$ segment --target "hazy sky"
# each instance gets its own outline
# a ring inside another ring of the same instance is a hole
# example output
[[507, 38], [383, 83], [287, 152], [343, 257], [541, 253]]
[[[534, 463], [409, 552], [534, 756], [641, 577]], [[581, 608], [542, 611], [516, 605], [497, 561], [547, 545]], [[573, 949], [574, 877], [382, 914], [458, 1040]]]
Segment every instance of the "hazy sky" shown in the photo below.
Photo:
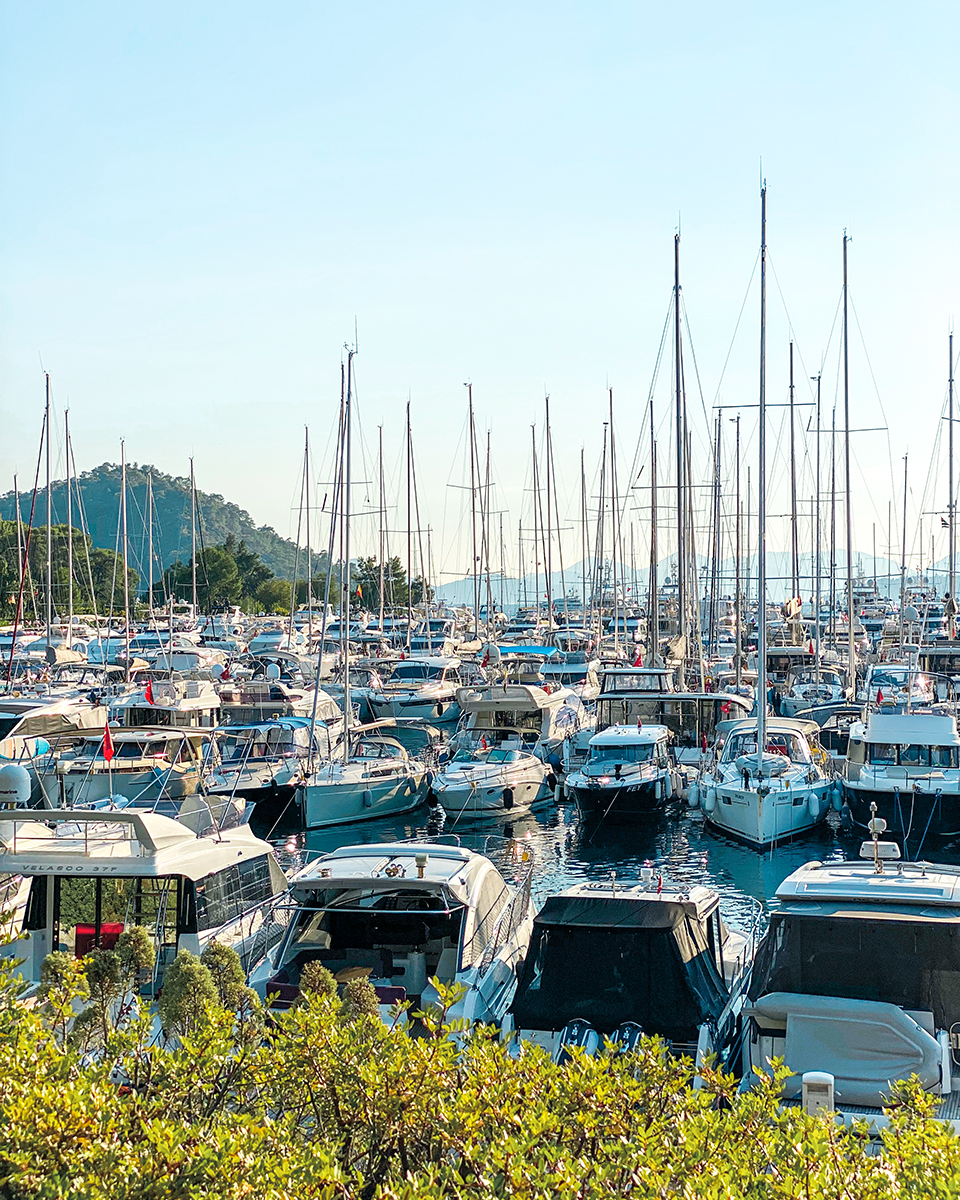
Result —
[[[342, 347], [359, 329], [358, 384], [366, 479], [374, 478], [377, 428], [382, 423], [391, 498], [399, 476], [404, 403], [411, 398], [423, 523], [433, 526], [435, 565], [445, 576], [465, 566], [465, 381], [472, 379], [481, 439], [491, 430], [496, 507], [513, 535], [530, 487], [530, 430], [549, 391], [563, 520], [577, 516], [581, 446], [594, 496], [609, 384], [613, 388], [623, 487], [640, 433], [672, 285], [674, 232], [682, 221], [682, 284], [704, 403], [686, 347], [690, 423], [700, 447], [709, 442], [713, 403], [757, 402], [757, 279], [733, 337], [758, 251], [760, 164], [769, 186], [768, 398], [786, 400], [789, 321], [797, 342], [798, 399], [806, 400], [823, 355], [824, 424], [837, 394], [842, 234], [851, 233], [851, 424], [890, 431], [854, 435], [855, 543], [869, 551], [874, 521], [883, 546], [893, 474], [898, 512], [904, 453], [911, 453], [908, 534], [916, 549], [920, 513], [946, 506], [946, 485], [931, 458], [946, 394], [948, 330], [959, 301], [957, 6], [876, 4], [402, 3], [19, 3], [1, 0], [0, 16], [0, 487], [32, 481], [42, 408], [42, 365], [52, 373], [58, 419], [68, 404], [79, 468], [117, 459], [122, 436], [130, 459], [184, 475], [194, 454], [198, 486], [238, 502], [285, 535], [295, 532], [303, 425], [311, 426], [320, 502], [338, 404]], [[771, 512], [786, 511], [783, 409], [771, 410]], [[670, 462], [670, 339], [655, 396], [662, 461]], [[744, 410], [744, 462], [756, 462], [755, 409]], [[646, 517], [636, 515], [637, 557], [646, 557]], [[770, 544], [786, 544], [785, 520], [772, 518]], [[812, 495], [810, 460], [800, 466], [800, 495]], [[570, 528], [565, 554], [579, 558], [579, 535]], [[359, 547], [368, 546], [371, 516], [358, 524]], [[355, 497], [376, 504], [375, 483]]]

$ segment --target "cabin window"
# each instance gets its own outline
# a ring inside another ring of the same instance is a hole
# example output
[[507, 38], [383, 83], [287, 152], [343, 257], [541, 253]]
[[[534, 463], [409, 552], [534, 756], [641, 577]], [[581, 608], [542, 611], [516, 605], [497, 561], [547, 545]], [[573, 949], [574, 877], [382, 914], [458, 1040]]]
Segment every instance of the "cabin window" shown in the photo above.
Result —
[[871, 743], [869, 761], [873, 764], [890, 766], [898, 764], [907, 767], [957, 768], [960, 764], [960, 748], [953, 746], [932, 746], [908, 744]]
[[267, 855], [261, 855], [210, 874], [197, 881], [195, 888], [198, 932], [220, 927], [234, 921], [271, 898], [275, 894]]
[[[96, 947], [111, 949], [124, 929], [137, 925], [145, 926], [158, 947], [176, 944], [178, 930], [182, 889], [179, 877], [108, 878], [78, 877], [55, 877], [54, 882], [53, 922], [54, 940], [56, 947], [81, 957]], [[25, 928], [42, 928], [46, 926], [46, 884], [40, 889], [41, 876], [34, 880]]]

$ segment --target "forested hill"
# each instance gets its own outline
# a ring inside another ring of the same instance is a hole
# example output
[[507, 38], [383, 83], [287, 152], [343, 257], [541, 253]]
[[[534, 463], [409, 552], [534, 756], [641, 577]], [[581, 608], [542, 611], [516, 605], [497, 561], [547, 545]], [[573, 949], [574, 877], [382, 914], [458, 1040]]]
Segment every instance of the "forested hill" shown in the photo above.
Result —
[[[127, 464], [128, 549], [131, 564], [144, 579], [147, 574], [147, 473], [152, 471], [154, 508], [153, 530], [155, 573], [159, 563], [165, 568], [179, 559], [188, 561], [191, 554], [191, 507], [189, 478], [174, 478], [146, 465]], [[290, 579], [294, 576], [296, 549], [294, 543], [281, 537], [270, 526], [257, 526], [247, 512], [221, 496], [198, 491], [198, 549], [223, 544], [229, 534], [255, 552], [278, 577]], [[113, 550], [118, 546], [119, 502], [121, 466], [107, 463], [79, 476], [73, 494], [73, 527], [86, 529], [96, 547]], [[54, 524], [66, 522], [66, 482], [62, 480], [53, 482], [51, 489]], [[14, 511], [14, 492], [0, 496], [0, 518], [12, 519]], [[38, 525], [46, 520], [46, 489], [38, 491], [34, 523]], [[28, 492], [20, 494], [20, 513], [23, 521], [29, 521], [32, 495]], [[322, 557], [314, 554], [314, 571], [321, 570]], [[302, 552], [298, 575], [305, 575]], [[78, 512], [78, 492], [84, 519]]]

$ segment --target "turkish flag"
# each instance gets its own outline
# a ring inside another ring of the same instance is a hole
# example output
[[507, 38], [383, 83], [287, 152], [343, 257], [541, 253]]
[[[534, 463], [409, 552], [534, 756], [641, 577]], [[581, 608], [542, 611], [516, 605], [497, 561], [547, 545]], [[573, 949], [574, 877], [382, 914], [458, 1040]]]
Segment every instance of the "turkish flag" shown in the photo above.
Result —
[[147, 704], [152, 706], [154, 703], [154, 699], [152, 685], [152, 680], [149, 680], [145, 691], [145, 701]]
[[878, 690], [876, 702], [878, 704], [883, 704], [883, 697], [882, 690]]
[[115, 752], [114, 745], [111, 734], [109, 724], [106, 724], [104, 730], [102, 757], [109, 763], [114, 756]]

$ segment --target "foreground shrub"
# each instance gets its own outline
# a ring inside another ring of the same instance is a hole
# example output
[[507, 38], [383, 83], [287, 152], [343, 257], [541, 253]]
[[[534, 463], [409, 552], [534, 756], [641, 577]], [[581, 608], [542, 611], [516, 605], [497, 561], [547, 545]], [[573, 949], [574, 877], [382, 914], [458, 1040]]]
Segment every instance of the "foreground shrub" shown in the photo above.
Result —
[[[182, 966], [183, 1021], [173, 1042], [149, 1036], [149, 1022], [138, 1016], [111, 1031], [99, 1055], [84, 1054], [62, 1032], [62, 1006], [72, 985], [80, 997], [88, 977], [67, 962], [51, 963], [48, 995], [43, 1006], [24, 1007], [0, 965], [0, 1197], [83, 1196], [94, 1200], [198, 1196], [373, 1200], [440, 1200], [494, 1196], [540, 1200], [598, 1200], [605, 1197], [657, 1198], [802, 1197], [859, 1200], [945, 1197], [960, 1192], [960, 1139], [930, 1118], [935, 1104], [914, 1082], [898, 1086], [891, 1100], [891, 1122], [875, 1154], [865, 1136], [777, 1104], [782, 1065], [751, 1093], [740, 1095], [732, 1076], [706, 1070], [703, 1086], [693, 1091], [690, 1062], [674, 1060], [658, 1039], [646, 1039], [636, 1055], [586, 1057], [578, 1052], [561, 1068], [535, 1047], [512, 1056], [488, 1030], [445, 1036], [445, 1008], [425, 1016], [415, 1038], [373, 1016], [363, 987], [342, 999], [318, 971], [296, 1006], [270, 1019], [253, 1039], [247, 1023], [219, 1001], [237, 979], [223, 954], [206, 974], [214, 995], [189, 959]], [[447, 1007], [456, 999], [453, 991], [440, 994]]]

